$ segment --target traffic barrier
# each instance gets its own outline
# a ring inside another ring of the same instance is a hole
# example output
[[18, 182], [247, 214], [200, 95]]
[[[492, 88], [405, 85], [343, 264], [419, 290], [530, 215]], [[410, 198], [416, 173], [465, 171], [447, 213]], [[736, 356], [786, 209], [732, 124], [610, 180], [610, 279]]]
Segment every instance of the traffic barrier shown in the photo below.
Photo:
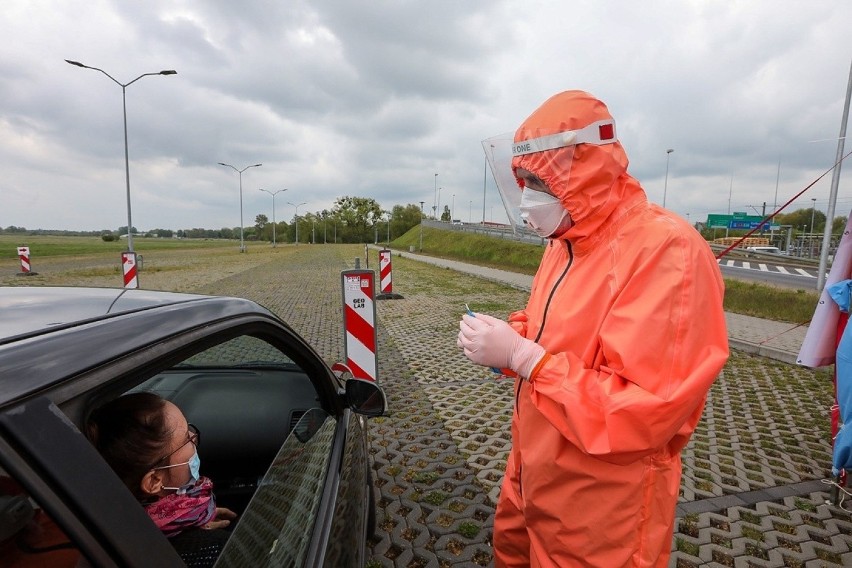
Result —
[[351, 371], [354, 377], [377, 382], [377, 354], [376, 311], [374, 299], [375, 274], [373, 271], [356, 269], [341, 272], [344, 309], [344, 340], [346, 365]]
[[121, 253], [122, 260], [123, 276], [124, 288], [131, 289], [135, 289], [139, 287], [136, 253], [131, 251], [127, 251]]
[[381, 249], [379, 253], [380, 281], [380, 293], [376, 298], [380, 300], [387, 299], [403, 299], [403, 296], [393, 293], [392, 288], [392, 269], [391, 250], [385, 249]]
[[17, 248], [17, 253], [19, 257], [21, 264], [21, 272], [17, 274], [20, 276], [27, 276], [36, 275], [37, 273], [32, 271], [30, 259], [30, 250], [28, 246], [21, 246]]

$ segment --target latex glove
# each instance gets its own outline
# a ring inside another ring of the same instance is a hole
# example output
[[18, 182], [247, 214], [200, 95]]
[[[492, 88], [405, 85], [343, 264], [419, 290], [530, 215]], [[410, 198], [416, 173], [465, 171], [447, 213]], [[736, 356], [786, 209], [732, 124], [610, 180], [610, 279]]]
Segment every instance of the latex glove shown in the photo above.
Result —
[[521, 310], [512, 313], [509, 315], [507, 320], [509, 324], [516, 332], [525, 337], [528, 323], [528, 318], [525, 310]]
[[499, 319], [480, 313], [475, 317], [464, 315], [460, 323], [457, 345], [472, 362], [485, 366], [511, 369], [523, 378], [527, 378], [540, 360], [546, 353], [545, 349], [536, 343], [519, 335], [509, 324]]

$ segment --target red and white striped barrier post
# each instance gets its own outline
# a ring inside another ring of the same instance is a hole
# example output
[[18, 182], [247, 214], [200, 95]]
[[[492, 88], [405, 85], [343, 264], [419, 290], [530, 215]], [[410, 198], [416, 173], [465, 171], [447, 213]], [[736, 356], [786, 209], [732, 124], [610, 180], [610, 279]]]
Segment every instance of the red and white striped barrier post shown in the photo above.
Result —
[[385, 249], [379, 250], [380, 284], [380, 293], [376, 299], [403, 299], [401, 295], [393, 293], [392, 288], [392, 269], [391, 250]]
[[372, 270], [345, 270], [341, 273], [344, 308], [344, 338], [346, 365], [351, 371], [353, 377], [377, 382], [377, 354], [376, 311], [374, 299], [375, 274]]
[[122, 263], [124, 288], [131, 289], [135, 289], [139, 287], [136, 253], [131, 251], [126, 251], [121, 253]]
[[21, 272], [26, 274], [31, 272], [30, 255], [30, 251], [28, 246], [17, 247], [17, 251], [21, 264]]

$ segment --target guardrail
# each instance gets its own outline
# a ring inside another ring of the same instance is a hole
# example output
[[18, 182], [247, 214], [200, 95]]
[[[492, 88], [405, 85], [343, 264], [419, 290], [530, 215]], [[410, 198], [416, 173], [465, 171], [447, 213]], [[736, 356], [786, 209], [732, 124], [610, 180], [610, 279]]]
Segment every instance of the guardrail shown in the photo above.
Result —
[[452, 223], [427, 219], [423, 221], [424, 226], [444, 230], [460, 231], [470, 234], [481, 234], [496, 238], [506, 239], [524, 242], [528, 242], [532, 244], [545, 245], [547, 240], [528, 230], [515, 228], [509, 225], [505, 225], [474, 223]]

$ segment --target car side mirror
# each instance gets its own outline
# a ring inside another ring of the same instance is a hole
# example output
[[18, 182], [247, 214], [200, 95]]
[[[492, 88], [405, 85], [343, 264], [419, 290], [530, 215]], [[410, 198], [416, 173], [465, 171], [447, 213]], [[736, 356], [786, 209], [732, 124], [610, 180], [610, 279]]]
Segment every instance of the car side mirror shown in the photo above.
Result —
[[353, 378], [349, 378], [345, 383], [345, 398], [347, 406], [356, 413], [370, 417], [376, 417], [384, 415], [387, 405], [385, 394], [379, 386], [373, 382], [361, 379]]

